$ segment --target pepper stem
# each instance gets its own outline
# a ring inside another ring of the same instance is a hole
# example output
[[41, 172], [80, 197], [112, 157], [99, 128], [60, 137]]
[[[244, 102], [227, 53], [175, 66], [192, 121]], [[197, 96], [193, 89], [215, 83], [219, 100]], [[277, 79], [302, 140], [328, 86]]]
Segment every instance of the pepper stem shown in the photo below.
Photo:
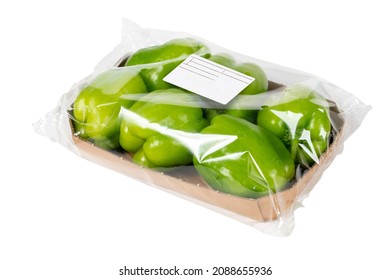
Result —
[[291, 147], [290, 152], [292, 159], [295, 161], [298, 151], [299, 147], [299, 140], [295, 138], [296, 139], [292, 139], [291, 143]]

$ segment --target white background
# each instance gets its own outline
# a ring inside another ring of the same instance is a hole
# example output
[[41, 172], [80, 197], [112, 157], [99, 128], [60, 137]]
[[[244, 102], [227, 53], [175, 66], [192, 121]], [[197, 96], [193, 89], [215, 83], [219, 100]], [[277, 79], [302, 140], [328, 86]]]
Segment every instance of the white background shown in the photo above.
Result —
[[[0, 102], [1, 129], [0, 214], [0, 279], [136, 279], [117, 276], [122, 266], [165, 267], [177, 266], [210, 269], [214, 266], [271, 266], [274, 273], [267, 279], [389, 279], [388, 259], [389, 245], [389, 115], [389, 35], [390, 17], [384, 1], [147, 1], [11, 1], [0, 3], [0, 67], [1, 71]], [[120, 41], [121, 17], [128, 17], [142, 26], [193, 33], [232, 50], [318, 75], [353, 93], [373, 108], [355, 134], [346, 141], [343, 154], [335, 159], [302, 207], [295, 212], [296, 226], [291, 236], [282, 238], [269, 236], [229, 218], [83, 160], [64, 148], [33, 132], [32, 123], [55, 106], [60, 97], [74, 83], [92, 72], [96, 63]], [[237, 279], [256, 279], [246, 276]]]

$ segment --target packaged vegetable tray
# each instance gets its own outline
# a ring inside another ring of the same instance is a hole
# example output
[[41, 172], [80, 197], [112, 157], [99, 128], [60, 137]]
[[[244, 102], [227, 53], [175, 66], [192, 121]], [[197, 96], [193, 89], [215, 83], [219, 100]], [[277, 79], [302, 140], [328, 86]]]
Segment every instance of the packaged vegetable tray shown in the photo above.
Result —
[[194, 35], [141, 28], [130, 21], [124, 19], [121, 43], [96, 66], [94, 73], [75, 84], [61, 99], [56, 108], [35, 124], [36, 131], [51, 138], [82, 157], [137, 179], [148, 184], [167, 190], [272, 234], [285, 235], [291, 233], [294, 223], [293, 212], [314, 187], [324, 171], [342, 150], [344, 141], [358, 128], [370, 107], [364, 104], [351, 94], [324, 80], [315, 76], [233, 52]]

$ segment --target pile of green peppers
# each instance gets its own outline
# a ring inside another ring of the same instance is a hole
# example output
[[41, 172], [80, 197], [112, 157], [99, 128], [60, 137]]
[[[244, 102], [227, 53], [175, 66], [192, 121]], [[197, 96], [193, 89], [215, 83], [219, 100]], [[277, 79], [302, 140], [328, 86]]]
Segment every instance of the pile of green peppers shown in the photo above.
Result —
[[251, 63], [238, 63], [228, 54], [211, 54], [207, 46], [201, 42], [190, 38], [170, 40], [165, 44], [141, 49], [131, 55], [123, 66], [101, 73], [80, 92], [73, 105], [72, 119], [75, 135], [92, 142], [103, 149], [129, 152], [132, 156], [133, 161], [142, 166], [159, 169], [193, 165], [201, 177], [215, 190], [247, 198], [256, 198], [284, 190], [294, 180], [297, 166], [309, 168], [316, 163], [328, 147], [331, 128], [328, 103], [325, 99], [308, 87], [297, 85], [285, 88], [278, 102], [273, 105], [260, 105], [257, 110], [242, 108], [233, 101], [223, 108], [204, 108], [196, 101], [204, 98], [165, 82], [163, 78], [181, 63], [190, 55], [195, 54], [255, 78], [253, 82], [238, 95], [257, 95], [268, 91], [268, 81], [265, 73], [258, 65]]

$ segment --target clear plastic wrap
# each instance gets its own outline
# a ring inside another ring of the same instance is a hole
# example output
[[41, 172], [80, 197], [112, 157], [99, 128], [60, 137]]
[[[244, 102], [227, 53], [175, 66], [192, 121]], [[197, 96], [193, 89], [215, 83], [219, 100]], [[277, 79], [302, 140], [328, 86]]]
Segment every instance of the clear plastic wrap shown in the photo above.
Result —
[[[291, 233], [294, 224], [293, 213], [310, 191], [337, 154], [341, 153], [344, 141], [356, 130], [370, 108], [355, 97], [330, 83], [312, 75], [232, 52], [203, 39], [187, 34], [146, 29], [142, 29], [128, 20], [123, 20], [122, 42], [96, 66], [94, 73], [74, 85], [71, 90], [62, 97], [57, 107], [35, 124], [36, 131], [49, 137], [81, 156], [152, 185], [171, 191], [188, 199], [230, 216], [271, 234], [284, 235]], [[225, 105], [165, 82], [163, 78], [187, 58], [192, 53], [255, 78], [253, 82]]]

